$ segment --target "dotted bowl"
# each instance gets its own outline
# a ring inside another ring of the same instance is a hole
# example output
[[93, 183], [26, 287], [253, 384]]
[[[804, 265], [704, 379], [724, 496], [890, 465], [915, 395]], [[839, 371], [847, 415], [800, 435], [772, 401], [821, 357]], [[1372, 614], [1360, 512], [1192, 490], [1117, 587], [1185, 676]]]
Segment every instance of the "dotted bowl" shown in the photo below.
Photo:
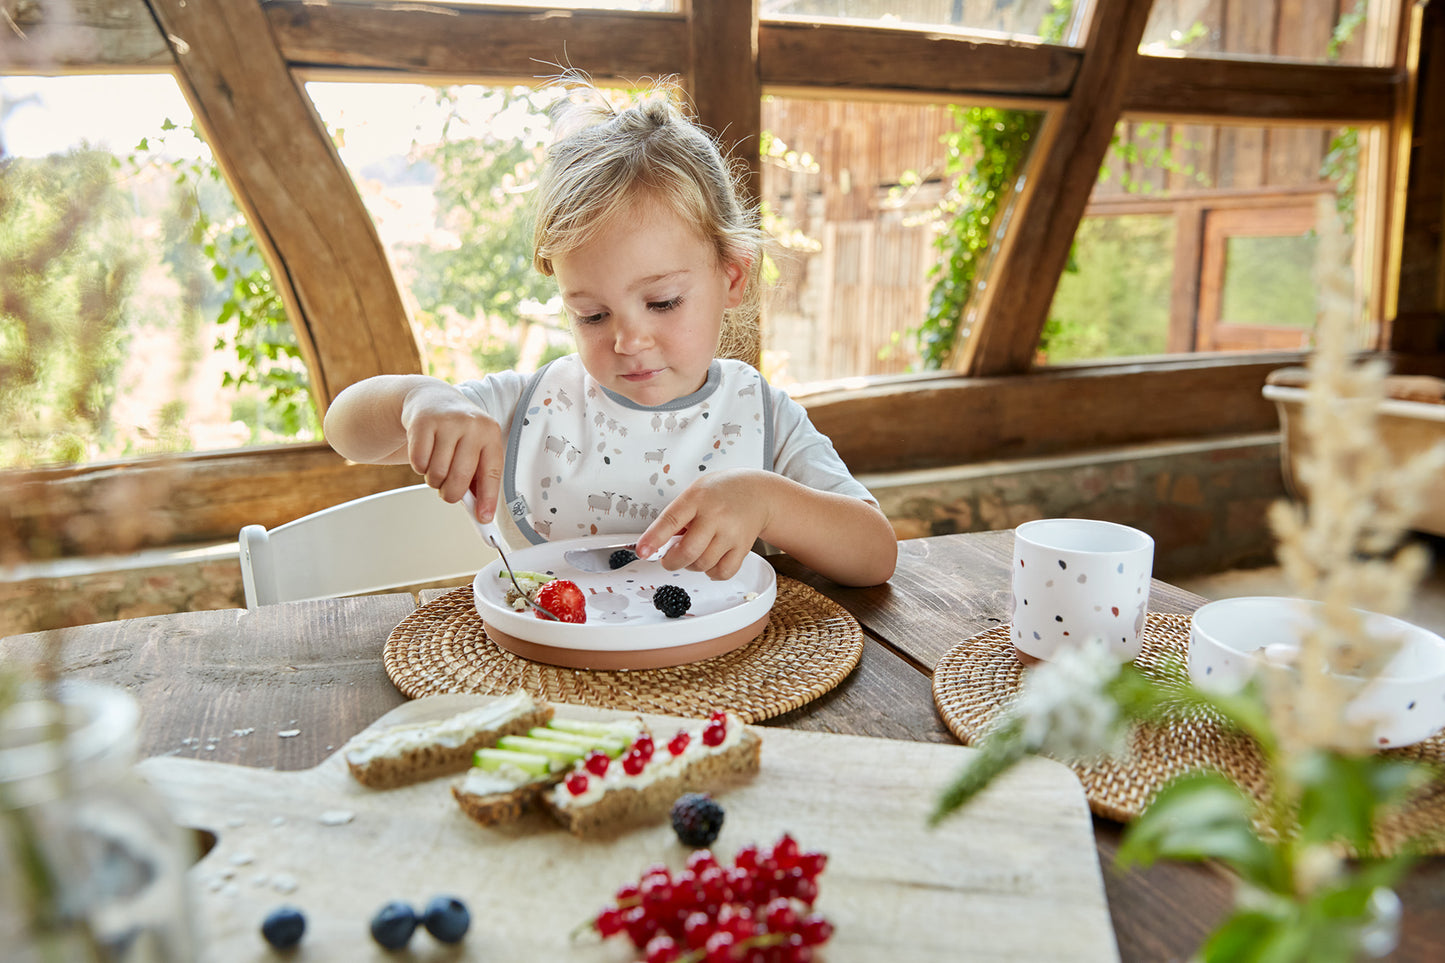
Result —
[[[1359, 679], [1360, 691], [1345, 709], [1345, 720], [1361, 725], [1375, 748], [1400, 747], [1424, 740], [1445, 726], [1445, 639], [1427, 629], [1387, 615], [1359, 610], [1365, 632], [1372, 638], [1398, 640], [1399, 649], [1375, 679]], [[1321, 614], [1322, 604], [1314, 601], [1285, 597], [1260, 596], [1225, 599], [1204, 604], [1192, 615], [1189, 651], [1189, 676], [1200, 690], [1230, 695], [1243, 687], [1263, 661], [1290, 669], [1293, 655], [1306, 628]]]

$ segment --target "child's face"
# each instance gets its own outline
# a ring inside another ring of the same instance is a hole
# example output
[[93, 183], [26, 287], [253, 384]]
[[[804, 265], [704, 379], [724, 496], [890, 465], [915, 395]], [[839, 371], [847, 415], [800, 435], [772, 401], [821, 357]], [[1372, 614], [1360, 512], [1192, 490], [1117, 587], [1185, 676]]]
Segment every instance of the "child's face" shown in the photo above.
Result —
[[621, 217], [614, 217], [592, 241], [551, 261], [584, 367], [603, 386], [639, 404], [658, 406], [700, 389], [716, 352], [724, 310], [741, 303], [748, 273], [742, 264], [719, 264], [713, 245], [664, 205], [646, 200]]

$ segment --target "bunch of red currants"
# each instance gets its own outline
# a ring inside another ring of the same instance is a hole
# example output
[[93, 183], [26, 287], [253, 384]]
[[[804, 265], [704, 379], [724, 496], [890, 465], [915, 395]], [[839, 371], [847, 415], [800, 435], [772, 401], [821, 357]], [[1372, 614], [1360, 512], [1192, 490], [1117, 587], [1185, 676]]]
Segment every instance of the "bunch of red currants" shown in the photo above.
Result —
[[689, 856], [685, 868], [674, 874], [661, 864], [647, 869], [636, 883], [625, 884], [614, 894], [614, 901], [594, 918], [591, 927], [604, 938], [623, 934], [642, 952], [645, 963], [809, 963], [816, 948], [831, 938], [833, 928], [827, 919], [811, 910], [818, 893], [818, 878], [828, 862], [825, 853], [802, 851], [795, 840], [785, 833], [770, 850], [749, 844], [736, 853], [732, 866], [721, 865], [709, 850], [697, 850]]

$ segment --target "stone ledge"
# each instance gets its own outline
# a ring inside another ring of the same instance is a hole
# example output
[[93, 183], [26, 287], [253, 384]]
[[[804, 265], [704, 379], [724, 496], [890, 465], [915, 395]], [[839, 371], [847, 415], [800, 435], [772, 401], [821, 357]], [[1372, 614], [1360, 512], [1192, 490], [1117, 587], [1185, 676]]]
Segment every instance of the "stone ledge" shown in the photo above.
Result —
[[1219, 571], [1241, 565], [1260, 564], [1272, 558], [1273, 540], [1265, 518], [1269, 505], [1286, 496], [1280, 466], [1280, 440], [1277, 432], [1229, 436], [1207, 441], [1145, 443], [1085, 453], [977, 463], [933, 469], [861, 476], [903, 538], [962, 532], [1008, 529], [1033, 518], [1066, 516], [1103, 518], [1143, 529], [1156, 539], [1155, 575], [1162, 578]]

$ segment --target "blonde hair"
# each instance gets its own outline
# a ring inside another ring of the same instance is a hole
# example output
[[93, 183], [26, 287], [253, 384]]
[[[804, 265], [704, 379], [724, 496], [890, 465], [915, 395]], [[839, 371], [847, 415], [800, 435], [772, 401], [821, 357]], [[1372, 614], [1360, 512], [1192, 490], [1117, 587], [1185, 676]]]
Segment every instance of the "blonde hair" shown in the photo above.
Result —
[[583, 79], [571, 75], [558, 82], [566, 90], [550, 110], [556, 133], [534, 197], [534, 266], [545, 276], [553, 276], [552, 260], [589, 242], [613, 217], [626, 212], [642, 198], [664, 203], [712, 244], [720, 263], [744, 263], [748, 275], [742, 303], [725, 311], [717, 354], [754, 361], [758, 353], [759, 279], [761, 275], [764, 234], [758, 227], [755, 209], [744, 205], [739, 168], [726, 160], [715, 139], [688, 114], [675, 95], [676, 84], [660, 83], [629, 105], [619, 107]]

